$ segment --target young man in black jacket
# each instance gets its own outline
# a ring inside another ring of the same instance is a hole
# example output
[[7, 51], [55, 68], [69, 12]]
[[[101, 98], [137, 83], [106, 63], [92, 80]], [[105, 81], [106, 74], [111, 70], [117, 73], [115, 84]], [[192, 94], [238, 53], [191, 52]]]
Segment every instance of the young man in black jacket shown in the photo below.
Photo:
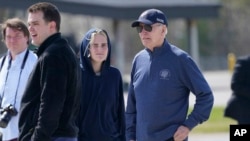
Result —
[[38, 61], [32, 72], [21, 102], [21, 109], [19, 125], [20, 134], [19, 141], [61, 141], [76, 141], [77, 139], [78, 127], [74, 124], [79, 110], [80, 98], [80, 94], [78, 90], [80, 74], [79, 64], [76, 56], [66, 40], [61, 37], [60, 31], [60, 15], [57, 7], [50, 3], [42, 2], [41, 3], [37, 3], [29, 7], [28, 12], [28, 25], [33, 44], [38, 47], [37, 53], [38, 57]]

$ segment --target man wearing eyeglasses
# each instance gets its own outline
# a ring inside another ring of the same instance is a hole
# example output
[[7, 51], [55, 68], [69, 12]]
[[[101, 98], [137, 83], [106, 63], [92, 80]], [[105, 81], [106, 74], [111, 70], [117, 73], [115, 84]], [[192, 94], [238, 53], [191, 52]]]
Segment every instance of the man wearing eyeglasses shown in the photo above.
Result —
[[[213, 105], [214, 98], [211, 90], [206, 80], [197, 66], [190, 56], [186, 52], [171, 44], [165, 39], [168, 29], [168, 24], [167, 19], [164, 13], [157, 9], [148, 9], [141, 14], [138, 19], [132, 23], [132, 27], [136, 27], [141, 41], [145, 48], [136, 55], [133, 61], [131, 76], [131, 82], [129, 90], [126, 111], [126, 131], [127, 141], [187, 141], [189, 132], [196, 126], [208, 119]], [[196, 102], [192, 111], [189, 115], [188, 113], [189, 105], [189, 95], [191, 91], [196, 96]]]
[[7, 52], [0, 60], [0, 109], [1, 107], [0, 114], [0, 132], [2, 135], [2, 141], [17, 141], [18, 135], [19, 135], [18, 126], [21, 97], [22, 97], [25, 89], [26, 84], [31, 73], [32, 69], [35, 64], [37, 60], [37, 56], [33, 52], [28, 49], [29, 43], [29, 39], [30, 35], [27, 27], [21, 19], [17, 18], [7, 19], [1, 26], [2, 30], [2, 34], [3, 40], [7, 48]]

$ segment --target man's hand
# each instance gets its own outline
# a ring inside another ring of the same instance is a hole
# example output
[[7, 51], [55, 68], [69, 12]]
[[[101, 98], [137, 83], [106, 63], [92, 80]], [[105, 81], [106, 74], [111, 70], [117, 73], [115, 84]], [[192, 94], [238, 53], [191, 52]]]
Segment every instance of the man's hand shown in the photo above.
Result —
[[178, 127], [178, 128], [174, 135], [174, 141], [182, 141], [187, 138], [188, 135], [190, 131], [189, 128], [186, 127], [182, 125], [183, 126]]

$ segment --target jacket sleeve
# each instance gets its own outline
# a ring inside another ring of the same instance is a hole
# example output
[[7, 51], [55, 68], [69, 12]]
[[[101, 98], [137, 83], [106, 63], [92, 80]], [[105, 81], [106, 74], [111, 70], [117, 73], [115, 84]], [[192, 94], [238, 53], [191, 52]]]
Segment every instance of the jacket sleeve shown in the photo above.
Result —
[[183, 72], [181, 78], [186, 87], [194, 94], [196, 98], [194, 107], [192, 111], [188, 116], [183, 124], [189, 128], [190, 130], [199, 124], [209, 119], [210, 114], [213, 106], [214, 98], [211, 90], [207, 82], [199, 69], [193, 60], [188, 56], [182, 63], [182, 70]]
[[123, 83], [122, 78], [120, 73], [119, 91], [119, 106], [118, 110], [119, 108], [118, 114], [119, 112], [120, 126], [120, 130], [121, 138], [120, 136], [121, 140], [125, 141], [123, 140], [125, 140], [125, 109], [124, 100], [123, 87]]
[[231, 84], [231, 88], [234, 94], [237, 95], [250, 99], [250, 70], [249, 72], [250, 66], [250, 57], [246, 58], [239, 58], [236, 63], [234, 70], [234, 72], [232, 78]]
[[136, 103], [134, 91], [133, 80], [133, 70], [131, 73], [131, 80], [129, 88], [128, 96], [127, 101], [127, 105], [125, 114], [126, 118], [126, 139], [127, 141], [132, 140], [136, 140], [136, 112], [137, 114], [136, 107]]
[[85, 99], [84, 94], [85, 90], [84, 89], [84, 75], [85, 75], [83, 70], [81, 70], [81, 80], [80, 78], [81, 86], [80, 88], [81, 92], [80, 90], [81, 95], [80, 108], [76, 123], [78, 127], [79, 130], [78, 135], [78, 141], [82, 141], [84, 140], [83, 136], [84, 134], [84, 130], [82, 124], [84, 120], [85, 110], [84, 106], [85, 107], [87, 107], [83, 104], [85, 104], [84, 97]]
[[64, 60], [60, 57], [55, 55], [46, 55], [48, 56], [44, 56], [44, 60], [40, 63], [42, 69], [41, 74], [40, 84], [41, 86], [41, 94], [40, 101], [39, 114], [38, 121], [31, 139], [32, 141], [49, 140], [53, 133], [54, 133], [58, 126], [62, 111], [66, 97], [67, 90], [67, 83], [68, 77], [69, 67], [67, 63], [62, 63], [66, 60]]

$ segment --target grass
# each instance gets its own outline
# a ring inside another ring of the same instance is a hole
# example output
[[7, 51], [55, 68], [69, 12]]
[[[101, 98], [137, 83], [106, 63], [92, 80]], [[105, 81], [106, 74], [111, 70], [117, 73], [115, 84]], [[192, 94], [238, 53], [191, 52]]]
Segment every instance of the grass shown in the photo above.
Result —
[[212, 133], [225, 132], [229, 132], [229, 126], [230, 124], [234, 124], [238, 123], [234, 120], [223, 116], [225, 107], [213, 107], [209, 120], [195, 127], [192, 131], [194, 133]]

